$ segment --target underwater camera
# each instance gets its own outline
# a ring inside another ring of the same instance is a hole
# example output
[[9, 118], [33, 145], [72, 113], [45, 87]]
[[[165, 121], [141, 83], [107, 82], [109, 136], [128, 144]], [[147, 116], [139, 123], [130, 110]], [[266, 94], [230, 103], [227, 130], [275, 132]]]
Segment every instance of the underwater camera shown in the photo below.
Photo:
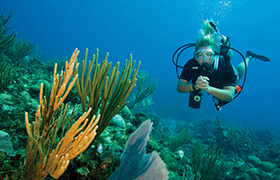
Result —
[[199, 109], [201, 104], [202, 97], [202, 93], [200, 89], [198, 92], [193, 91], [193, 92], [190, 93], [189, 100], [189, 107], [196, 109]]

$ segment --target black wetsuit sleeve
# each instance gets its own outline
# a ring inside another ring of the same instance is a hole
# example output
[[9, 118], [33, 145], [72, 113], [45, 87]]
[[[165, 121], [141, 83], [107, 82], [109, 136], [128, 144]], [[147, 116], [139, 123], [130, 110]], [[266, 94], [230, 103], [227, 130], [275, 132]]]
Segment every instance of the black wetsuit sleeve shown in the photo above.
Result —
[[193, 59], [192, 59], [188, 61], [185, 65], [179, 78], [180, 79], [184, 79], [188, 81], [189, 82], [193, 79], [197, 77], [198, 71], [199, 70], [193, 69], [193, 67], [197, 67], [200, 65]]

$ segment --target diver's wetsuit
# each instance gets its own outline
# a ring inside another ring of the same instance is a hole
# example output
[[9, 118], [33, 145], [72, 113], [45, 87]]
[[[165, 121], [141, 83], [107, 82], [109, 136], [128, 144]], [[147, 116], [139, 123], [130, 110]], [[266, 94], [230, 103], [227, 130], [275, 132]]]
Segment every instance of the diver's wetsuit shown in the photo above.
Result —
[[[228, 86], [236, 86], [236, 80], [237, 76], [235, 74], [232, 66], [229, 60], [224, 60], [220, 55], [219, 67], [218, 71], [213, 71], [215, 72], [207, 76], [210, 79], [209, 84], [211, 86], [222, 89], [223, 87]], [[200, 66], [197, 61], [193, 58], [186, 63], [182, 72], [180, 76], [180, 79], [184, 79], [190, 82], [190, 81], [194, 84], [199, 76], [202, 75], [202, 69], [192, 69], [192, 67], [198, 67]]]

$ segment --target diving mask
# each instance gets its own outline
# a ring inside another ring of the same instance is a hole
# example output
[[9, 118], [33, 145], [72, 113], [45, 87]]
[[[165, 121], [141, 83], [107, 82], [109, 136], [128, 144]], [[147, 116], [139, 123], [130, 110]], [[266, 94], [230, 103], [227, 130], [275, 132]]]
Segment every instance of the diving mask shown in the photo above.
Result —
[[200, 49], [194, 53], [195, 58], [198, 60], [208, 60], [206, 59], [210, 60], [213, 60], [215, 58], [215, 54], [213, 50], [210, 48], [206, 48], [208, 49]]

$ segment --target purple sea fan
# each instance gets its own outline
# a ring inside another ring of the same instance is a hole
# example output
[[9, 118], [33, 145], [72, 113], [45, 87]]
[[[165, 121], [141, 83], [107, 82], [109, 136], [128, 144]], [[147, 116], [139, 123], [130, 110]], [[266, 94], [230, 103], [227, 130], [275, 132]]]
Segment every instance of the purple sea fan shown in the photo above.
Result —
[[121, 164], [111, 176], [109, 180], [156, 180], [154, 179], [167, 180], [168, 178], [168, 173], [166, 167], [164, 163], [160, 158], [157, 152], [154, 152], [150, 154], [146, 154], [146, 146], [149, 139], [149, 135], [151, 131], [152, 124], [151, 120], [147, 120], [142, 123], [140, 127], [132, 134], [130, 136], [127, 142], [124, 150], [121, 156]]

